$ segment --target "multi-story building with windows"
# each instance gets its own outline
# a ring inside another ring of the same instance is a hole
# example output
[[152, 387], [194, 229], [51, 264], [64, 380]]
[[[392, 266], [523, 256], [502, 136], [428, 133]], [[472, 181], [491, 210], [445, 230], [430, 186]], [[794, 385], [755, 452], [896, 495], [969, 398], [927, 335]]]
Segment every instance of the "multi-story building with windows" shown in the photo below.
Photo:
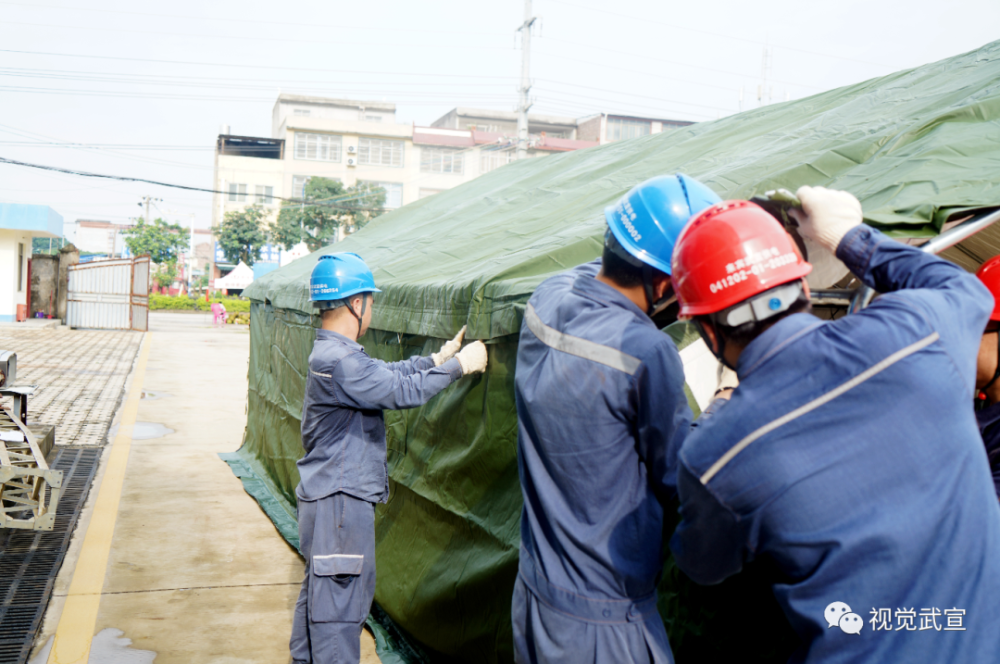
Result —
[[[257, 202], [276, 215], [284, 199], [301, 199], [307, 182], [313, 177], [335, 179], [350, 187], [363, 182], [379, 185], [386, 191], [385, 208], [392, 209], [451, 188], [513, 161], [517, 139], [517, 119], [515, 113], [457, 107], [425, 128], [396, 122], [394, 103], [341, 100], [283, 94], [278, 96], [272, 115], [272, 136], [268, 138], [237, 136], [226, 131], [218, 137], [215, 162], [215, 189], [224, 193], [214, 196], [213, 225], [221, 223], [225, 213]], [[600, 115], [579, 122], [571, 117], [529, 115], [529, 158], [594, 146], [601, 143], [653, 133], [691, 123]]]
[[577, 137], [582, 140], [593, 141], [603, 144], [662, 132], [694, 124], [688, 121], [670, 120], [599, 113], [579, 120], [577, 126]]

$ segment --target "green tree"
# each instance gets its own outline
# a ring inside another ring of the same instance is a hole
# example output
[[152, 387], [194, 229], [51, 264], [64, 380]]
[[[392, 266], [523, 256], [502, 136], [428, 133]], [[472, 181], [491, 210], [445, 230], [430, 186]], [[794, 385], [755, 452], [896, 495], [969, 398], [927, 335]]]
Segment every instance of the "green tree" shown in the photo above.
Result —
[[138, 223], [132, 227], [122, 231], [125, 243], [131, 253], [136, 256], [144, 254], [149, 254], [153, 263], [159, 264], [176, 261], [179, 251], [188, 247], [189, 238], [183, 227], [178, 224], [169, 223], [160, 218], [154, 219], [152, 223], [147, 224], [144, 219], [139, 218]]
[[169, 288], [177, 277], [177, 266], [175, 261], [159, 263], [158, 269], [153, 276], [153, 278], [160, 288]]
[[386, 194], [384, 188], [367, 183], [360, 183], [353, 187], [345, 187], [341, 182], [327, 178], [313, 177], [306, 183], [303, 202], [284, 201], [276, 220], [271, 224], [271, 235], [275, 242], [283, 245], [287, 251], [300, 242], [305, 242], [312, 252], [331, 243], [340, 227], [349, 233], [359, 229], [383, 212]]
[[265, 229], [266, 211], [259, 205], [255, 204], [240, 211], [232, 211], [225, 214], [223, 222], [219, 225], [218, 238], [219, 244], [227, 260], [234, 263], [243, 262], [250, 266], [260, 259], [260, 251], [267, 242], [267, 234]]

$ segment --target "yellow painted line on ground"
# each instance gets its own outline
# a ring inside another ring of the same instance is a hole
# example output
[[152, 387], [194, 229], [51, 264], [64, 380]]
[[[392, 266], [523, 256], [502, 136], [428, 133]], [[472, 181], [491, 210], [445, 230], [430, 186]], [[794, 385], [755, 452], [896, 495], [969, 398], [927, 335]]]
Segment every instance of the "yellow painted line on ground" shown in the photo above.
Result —
[[151, 335], [147, 332], [141, 348], [129, 392], [123, 407], [119, 428], [111, 447], [106, 468], [56, 632], [47, 664], [87, 664], [97, 618], [124, 480], [149, 352]]

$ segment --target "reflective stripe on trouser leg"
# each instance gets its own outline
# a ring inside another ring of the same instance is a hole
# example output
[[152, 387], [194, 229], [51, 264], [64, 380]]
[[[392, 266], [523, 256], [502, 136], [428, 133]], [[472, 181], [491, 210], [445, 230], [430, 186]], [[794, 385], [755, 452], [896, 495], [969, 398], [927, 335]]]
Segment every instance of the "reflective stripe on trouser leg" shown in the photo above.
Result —
[[360, 659], [360, 639], [362, 627], [370, 609], [375, 587], [374, 526], [374, 504], [339, 493], [317, 501], [299, 501], [300, 550], [307, 561], [306, 577], [296, 609], [290, 648], [293, 661], [314, 664], [357, 664]]

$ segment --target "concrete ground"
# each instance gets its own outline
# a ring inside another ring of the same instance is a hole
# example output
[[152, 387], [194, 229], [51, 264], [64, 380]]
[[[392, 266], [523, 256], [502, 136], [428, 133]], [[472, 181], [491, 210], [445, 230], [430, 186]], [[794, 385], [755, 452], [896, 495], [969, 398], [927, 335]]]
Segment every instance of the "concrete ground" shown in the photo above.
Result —
[[29, 422], [56, 425], [56, 445], [103, 445], [121, 399], [123, 387], [131, 371], [139, 347], [143, 337], [142, 333], [127, 331], [78, 331], [56, 325], [58, 321], [34, 319], [25, 322], [8, 324], [0, 328], [0, 349], [17, 352], [17, 384], [38, 384], [38, 391], [29, 398]]
[[[136, 372], [145, 398], [139, 399], [123, 479], [114, 477], [113, 464], [102, 482], [122, 482], [96, 618], [89, 664], [154, 661], [158, 664], [287, 663], [292, 611], [305, 568], [300, 557], [282, 538], [217, 453], [234, 451], [240, 445], [245, 422], [249, 333], [245, 326], [212, 327], [210, 314], [151, 313], [148, 362]], [[51, 636], [68, 622], [60, 620], [77, 561], [85, 559], [92, 535], [82, 544], [88, 526], [101, 520], [92, 513], [99, 488], [96, 481], [59, 579], [32, 662], [58, 661], [59, 646], [50, 658]], [[370, 634], [362, 633], [362, 663], [378, 663]]]

